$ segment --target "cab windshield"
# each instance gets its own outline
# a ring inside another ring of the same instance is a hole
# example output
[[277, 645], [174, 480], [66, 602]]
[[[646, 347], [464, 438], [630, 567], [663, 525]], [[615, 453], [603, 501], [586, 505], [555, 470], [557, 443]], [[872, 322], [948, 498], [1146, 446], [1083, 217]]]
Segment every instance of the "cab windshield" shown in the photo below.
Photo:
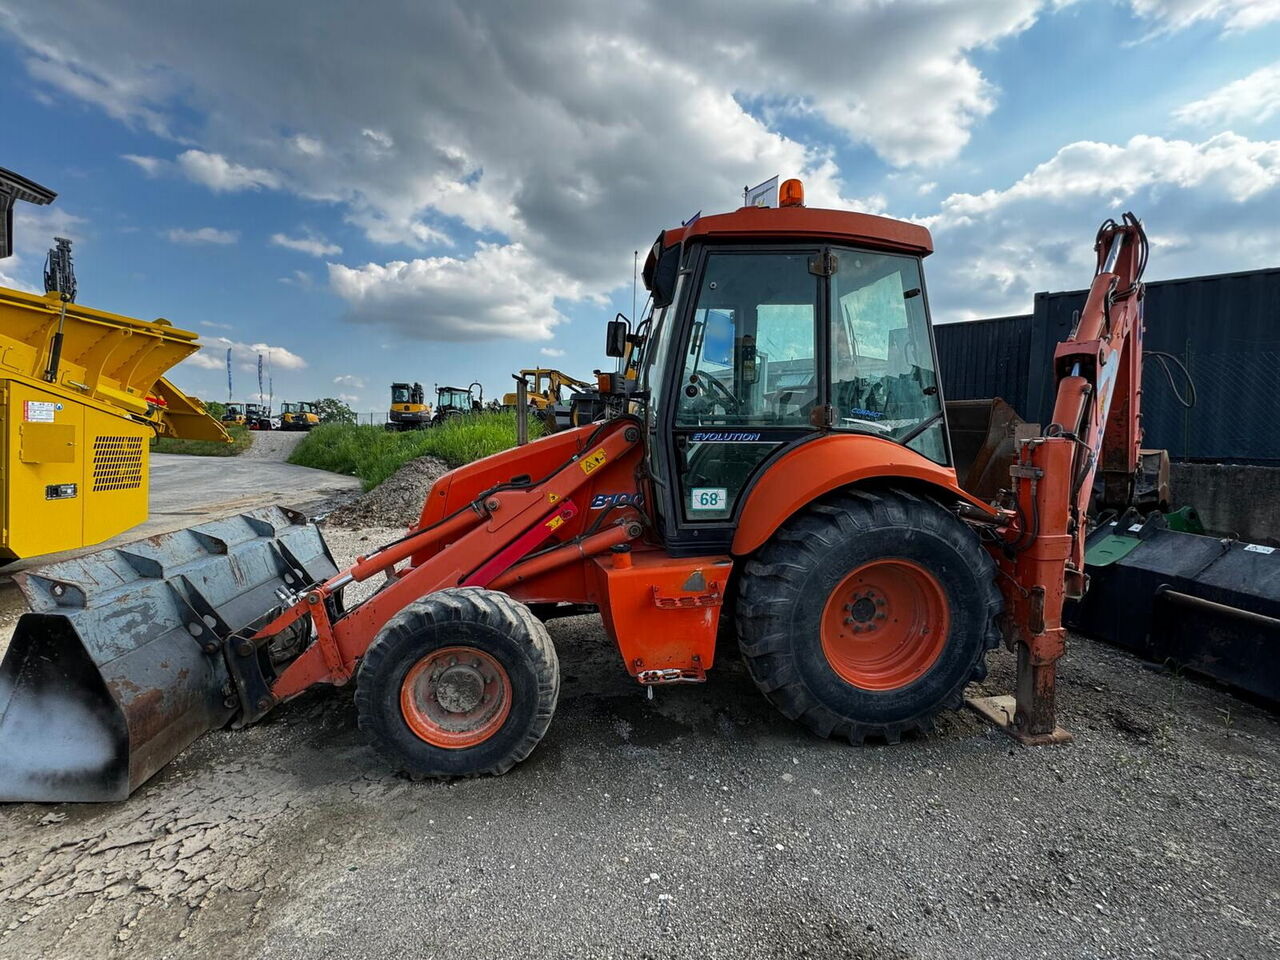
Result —
[[398, 385], [392, 387], [392, 403], [404, 404], [411, 402], [411, 388], [406, 385], [402, 386]]
[[449, 406], [463, 408], [469, 408], [470, 404], [470, 397], [469, 393], [458, 390], [444, 390], [439, 393], [439, 403], [443, 406]]

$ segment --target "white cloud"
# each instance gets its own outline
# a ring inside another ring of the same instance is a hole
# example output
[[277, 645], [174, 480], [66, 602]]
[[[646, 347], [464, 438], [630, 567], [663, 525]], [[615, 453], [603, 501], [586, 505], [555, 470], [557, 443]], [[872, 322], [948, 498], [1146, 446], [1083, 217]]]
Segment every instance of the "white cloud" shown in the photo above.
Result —
[[223, 330], [230, 330], [234, 329], [233, 325], [209, 321], [198, 321], [199, 325], [207, 328]]
[[322, 237], [306, 230], [304, 237], [290, 237], [282, 233], [275, 233], [270, 238], [270, 243], [317, 257], [324, 257], [335, 256], [342, 253], [341, 246], [328, 242]]
[[349, 374], [345, 374], [334, 377], [333, 382], [336, 384], [347, 386], [357, 389], [364, 389], [366, 385], [364, 378]]
[[247, 344], [219, 336], [202, 340], [201, 350], [182, 362], [206, 370], [225, 370], [227, 349], [231, 350], [233, 367], [245, 371], [256, 371], [259, 354], [269, 360], [272, 367], [287, 370], [301, 370], [308, 366], [303, 358], [283, 347], [259, 343]]
[[256, 169], [230, 161], [220, 154], [210, 153], [190, 148], [177, 156], [178, 165], [186, 176], [192, 181], [203, 185], [216, 192], [233, 192], [263, 188], [275, 188], [281, 185], [276, 174], [264, 169]]
[[1131, 0], [1131, 7], [1137, 15], [1157, 22], [1160, 32], [1173, 32], [1203, 21], [1219, 22], [1226, 33], [1244, 32], [1280, 20], [1280, 0]]
[[336, 399], [338, 399], [350, 406], [354, 407], [360, 401], [360, 397], [361, 396], [347, 393], [339, 393]]
[[194, 229], [173, 228], [167, 231], [165, 235], [170, 242], [186, 244], [197, 244], [206, 243], [222, 245], [234, 244], [238, 239], [238, 231], [223, 230], [212, 227], [202, 227]]
[[544, 347], [539, 349], [540, 354], [547, 357], [556, 358], [565, 356], [565, 350], [558, 348]]
[[293, 137], [291, 143], [295, 150], [304, 155], [312, 157], [318, 157], [323, 155], [325, 151], [323, 143], [319, 139], [305, 135], [300, 134]]
[[311, 275], [302, 270], [295, 269], [289, 276], [279, 277], [278, 282], [287, 285], [309, 290], [314, 287], [315, 282]]
[[131, 154], [123, 154], [121, 158], [137, 166], [149, 177], [154, 177], [161, 171], [167, 162], [160, 158], [152, 156], [147, 156]]
[[1188, 103], [1174, 112], [1174, 118], [1183, 123], [1200, 126], [1216, 125], [1225, 126], [1237, 123], [1263, 123], [1280, 112], [1280, 61], [1221, 87], [1202, 99]]
[[[110, 59], [94, 63], [69, 56], [55, 44], [35, 42], [30, 43], [34, 55], [25, 63], [31, 76], [68, 95], [98, 105], [110, 116], [131, 126], [141, 124], [155, 134], [167, 137], [169, 130], [163, 115], [156, 107], [156, 102], [164, 97], [166, 84], [158, 77], [146, 75], [147, 71], [137, 69], [137, 65], [114, 63]], [[16, 32], [22, 30], [22, 20], [13, 11], [0, 9], [0, 28], [8, 27]]]
[[[674, 15], [660, 0], [623, 5], [564, 0], [553, 10], [494, 2], [402, 4], [373, 0], [340, 31], [298, 30], [288, 6], [231, 7], [212, 19], [198, 7], [122, 0], [109, 5], [84, 3], [71, 18], [47, 5], [27, 4], [1, 24], [41, 62], [70, 65], [95, 83], [77, 95], [123, 118], [151, 114], [184, 132], [193, 146], [176, 161], [183, 174], [218, 191], [279, 188], [334, 205], [373, 242], [410, 244], [423, 249], [424, 259], [383, 264], [375, 285], [394, 284], [406, 313], [449, 318], [460, 301], [482, 304], [490, 319], [450, 336], [515, 335], [540, 339], [555, 321], [554, 298], [562, 280], [568, 296], [597, 295], [630, 281], [631, 251], [699, 209], [731, 209], [742, 186], [775, 174], [804, 176], [811, 204], [883, 209], [883, 197], [852, 198], [829, 149], [779, 133], [796, 119], [810, 120], [900, 166], [935, 165], [956, 157], [1000, 95], [978, 66], [977, 55], [1024, 30], [1059, 0], [911, 0], [808, 5], [801, 12], [776, 0], [742, 0], [727, 11], [715, 0], [692, 0], [679, 6], [680, 30], [654, 31]], [[429, 257], [467, 234], [458, 226], [518, 252], [524, 263], [511, 292], [476, 268], [475, 257]], [[442, 271], [473, 289], [456, 291], [421, 280]], [[242, 43], [246, 30], [274, 38], [269, 45]], [[353, 317], [379, 300], [366, 290]], [[314, 17], [328, 16], [332, 0], [317, 0]], [[369, 281], [371, 267], [348, 267]], [[527, 308], [536, 287], [539, 315]]]
[[1139, 135], [1122, 144], [1077, 141], [1006, 188], [975, 194], [954, 194], [945, 199], [938, 214], [925, 220], [934, 231], [936, 253], [928, 262], [933, 313], [941, 319], [963, 319], [1028, 311], [1035, 291], [1086, 287], [1094, 270], [1093, 235], [1102, 219], [1130, 209], [1144, 220], [1152, 241], [1150, 280], [1274, 265], [1275, 250], [1280, 248], [1280, 224], [1273, 215], [1280, 201], [1280, 141], [1254, 141], [1228, 132], [1198, 143]]
[[561, 276], [551, 274], [520, 245], [481, 244], [475, 255], [467, 259], [440, 257], [393, 262], [383, 265], [371, 263], [359, 268], [329, 263], [330, 287], [348, 303], [354, 322], [386, 324], [405, 336], [418, 339], [467, 340], [493, 338], [550, 339], [553, 327], [566, 319], [555, 307], [556, 298], [582, 299], [581, 288]]

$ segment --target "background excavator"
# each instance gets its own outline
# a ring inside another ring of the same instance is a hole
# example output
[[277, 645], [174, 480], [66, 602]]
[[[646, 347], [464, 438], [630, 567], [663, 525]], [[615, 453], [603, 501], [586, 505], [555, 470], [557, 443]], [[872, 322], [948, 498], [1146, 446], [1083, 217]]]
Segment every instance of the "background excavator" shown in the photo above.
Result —
[[[280, 509], [234, 517], [19, 576], [32, 610], [21, 619], [0, 673], [0, 799], [121, 800], [206, 729], [250, 724], [313, 686], [354, 683], [359, 724], [390, 764], [415, 778], [504, 772], [531, 753], [551, 722], [561, 681], [556, 649], [535, 612], [566, 603], [596, 607], [628, 673], [647, 688], [706, 681], [722, 624], [732, 629], [752, 679], [777, 710], [823, 737], [894, 742], [930, 728], [939, 711], [960, 706], [967, 684], [986, 675], [985, 655], [1003, 640], [1018, 653], [1016, 696], [975, 705], [1024, 743], [1064, 741], [1055, 713], [1055, 666], [1064, 649], [1063, 602], [1085, 592], [1084, 547], [1096, 476], [1104, 503], [1126, 506], [1139, 473], [1144, 232], [1133, 216], [1104, 223], [1096, 238], [1097, 269], [1086, 308], [1054, 359], [1059, 398], [1052, 423], [1036, 432], [995, 415], [980, 446], [963, 454], [1000, 480], [989, 497], [966, 488], [940, 387], [921, 266], [933, 243], [923, 226], [859, 213], [806, 208], [800, 181], [787, 181], [778, 206], [703, 217], [659, 235], [643, 269], [652, 308], [637, 326], [622, 318], [608, 324], [606, 353], [624, 362], [601, 378], [612, 415], [598, 423], [556, 433], [452, 471], [435, 483], [412, 530], [338, 571], [315, 525]], [[344, 587], [377, 578], [382, 585], [362, 603], [344, 603]]]
[[320, 423], [320, 418], [311, 402], [302, 401], [300, 402], [282, 402], [280, 409], [280, 429], [288, 431], [309, 431]]
[[391, 384], [391, 403], [385, 428], [390, 431], [399, 431], [425, 429], [431, 425], [432, 417], [432, 407], [425, 402], [424, 390], [421, 383], [396, 382]]

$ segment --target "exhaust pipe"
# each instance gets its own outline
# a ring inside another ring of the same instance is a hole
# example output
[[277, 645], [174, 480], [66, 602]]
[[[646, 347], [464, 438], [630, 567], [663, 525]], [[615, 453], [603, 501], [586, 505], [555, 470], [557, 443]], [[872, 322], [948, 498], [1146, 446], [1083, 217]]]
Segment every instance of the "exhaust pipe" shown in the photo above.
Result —
[[337, 569], [316, 527], [299, 514], [275, 507], [210, 522], [19, 574], [15, 577], [33, 612], [22, 616], [0, 667], [0, 801], [122, 801], [204, 732], [264, 712], [245, 703], [260, 704], [281, 665], [277, 651], [252, 643], [252, 632], [281, 606], [277, 591], [294, 594], [334, 575]]

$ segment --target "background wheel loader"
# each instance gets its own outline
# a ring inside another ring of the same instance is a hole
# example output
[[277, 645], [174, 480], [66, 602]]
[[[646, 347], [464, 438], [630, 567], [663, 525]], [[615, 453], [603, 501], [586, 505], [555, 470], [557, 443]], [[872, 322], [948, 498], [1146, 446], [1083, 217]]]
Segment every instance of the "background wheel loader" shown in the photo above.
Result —
[[[243, 727], [315, 685], [355, 683], [359, 724], [392, 766], [416, 778], [504, 772], [530, 754], [549, 725], [559, 692], [558, 656], [534, 606], [577, 603], [597, 608], [628, 672], [645, 687], [704, 682], [714, 666], [719, 623], [732, 623], [751, 678], [781, 713], [823, 737], [891, 742], [929, 728], [939, 711], [955, 708], [1001, 638], [1019, 652], [1016, 702], [979, 705], [1025, 743], [1062, 741], [1054, 710], [1055, 664], [1063, 650], [1062, 601], [1085, 590], [1083, 548], [1094, 475], [1101, 470], [1108, 498], [1126, 499], [1138, 469], [1143, 233], [1135, 218], [1106, 222], [1097, 237], [1098, 271], [1075, 333], [1056, 353], [1059, 404], [1048, 428], [998, 439], [1007, 463], [998, 491], [985, 499], [961, 484], [938, 379], [921, 263], [933, 245], [925, 227], [859, 213], [805, 208], [799, 181], [787, 182], [778, 208], [745, 208], [661, 233], [643, 269], [652, 308], [636, 328], [620, 319], [607, 326], [607, 354], [625, 359], [610, 385], [612, 418], [560, 432], [451, 471], [435, 483], [412, 530], [338, 572], [314, 525], [277, 510], [212, 523], [19, 577], [34, 611], [22, 618], [0, 674], [0, 799], [122, 800], [202, 731], [226, 723]], [[345, 605], [343, 587], [375, 578], [384, 581], [363, 603]], [[971, 454], [988, 465], [1000, 450]]]
[[229, 402], [225, 405], [221, 420], [222, 423], [228, 425], [244, 426], [247, 422], [246, 405], [238, 402]]
[[[596, 390], [596, 385], [571, 377], [556, 369], [548, 368], [522, 369], [517, 376], [525, 381], [526, 404], [534, 407], [542, 418], [548, 431], [554, 432], [578, 425], [574, 420], [575, 406], [583, 402], [585, 397]], [[518, 403], [516, 391], [503, 395], [502, 404], [505, 409], [514, 409]], [[570, 395], [567, 399], [564, 394], [567, 387]]]

